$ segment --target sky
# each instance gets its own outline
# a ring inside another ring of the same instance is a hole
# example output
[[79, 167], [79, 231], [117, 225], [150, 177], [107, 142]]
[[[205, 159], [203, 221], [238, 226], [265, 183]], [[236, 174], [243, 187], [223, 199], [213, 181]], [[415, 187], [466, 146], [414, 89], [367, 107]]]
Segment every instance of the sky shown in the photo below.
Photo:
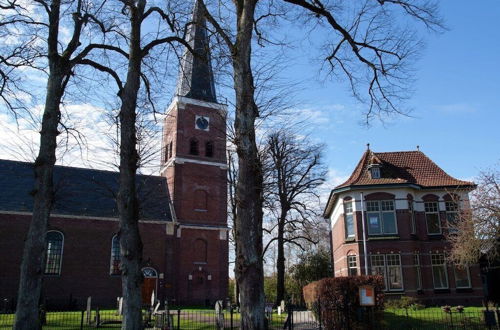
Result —
[[290, 70], [290, 75], [304, 78], [309, 75], [307, 86], [297, 91], [304, 103], [302, 116], [309, 116], [314, 128], [312, 136], [326, 144], [325, 161], [330, 169], [328, 184], [330, 189], [345, 180], [351, 173], [367, 147], [366, 143], [375, 152], [416, 150], [417, 144], [425, 154], [452, 176], [462, 179], [472, 179], [482, 170], [500, 165], [500, 0], [467, 1], [463, 0], [443, 0], [438, 3], [448, 31], [442, 33], [425, 35], [426, 44], [419, 62], [415, 64], [417, 78], [414, 95], [407, 103], [413, 109], [411, 117], [398, 117], [386, 119], [384, 123], [374, 120], [369, 128], [361, 124], [363, 106], [355, 103], [344, 85], [333, 82], [318, 83], [316, 73], [311, 73], [311, 63], [306, 59]]
[[[298, 103], [293, 115], [308, 120], [312, 127], [311, 136], [314, 140], [326, 144], [324, 161], [329, 168], [329, 176], [324, 190], [330, 190], [349, 176], [369, 143], [372, 150], [378, 152], [416, 150], [416, 146], [452, 176], [472, 181], [479, 171], [500, 164], [500, 97], [500, 0], [483, 0], [473, 2], [469, 0], [440, 0], [440, 10], [448, 30], [442, 33], [425, 35], [426, 44], [420, 60], [415, 64], [416, 74], [415, 94], [407, 103], [413, 110], [411, 117], [399, 116], [385, 119], [383, 123], [375, 119], [368, 128], [362, 124], [364, 106], [356, 103], [348, 92], [345, 85], [336, 81], [318, 81], [318, 63], [313, 63], [314, 53], [305, 47], [294, 49], [294, 60], [288, 63], [283, 75], [293, 81], [302, 81], [300, 87], [294, 90]], [[76, 125], [87, 137], [87, 141], [91, 147], [82, 151], [74, 147], [58, 162], [68, 165], [91, 167], [107, 167], [97, 163], [92, 159], [104, 159], [111, 149], [104, 138], [93, 133], [96, 125], [107, 131], [95, 106], [91, 104], [72, 104], [67, 107], [68, 116], [76, 117]], [[0, 112], [0, 158], [33, 160], [37, 150], [34, 145], [38, 139], [37, 130], [30, 121], [24, 119], [16, 124], [5, 112]], [[89, 110], [97, 111], [91, 114]]]

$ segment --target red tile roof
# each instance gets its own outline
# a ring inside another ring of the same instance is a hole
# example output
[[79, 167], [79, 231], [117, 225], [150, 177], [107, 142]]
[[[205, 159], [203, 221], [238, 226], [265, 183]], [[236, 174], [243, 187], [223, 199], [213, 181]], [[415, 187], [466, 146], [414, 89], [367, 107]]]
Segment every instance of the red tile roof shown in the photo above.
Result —
[[[453, 178], [438, 166], [423, 153], [418, 151], [383, 152], [377, 153], [367, 149], [349, 179], [345, 182], [334, 189], [350, 186], [382, 184], [416, 184], [425, 187], [460, 186], [474, 186], [473, 182], [464, 181]], [[375, 164], [380, 165], [381, 178], [377, 179], [372, 179], [369, 170], [369, 166]]]

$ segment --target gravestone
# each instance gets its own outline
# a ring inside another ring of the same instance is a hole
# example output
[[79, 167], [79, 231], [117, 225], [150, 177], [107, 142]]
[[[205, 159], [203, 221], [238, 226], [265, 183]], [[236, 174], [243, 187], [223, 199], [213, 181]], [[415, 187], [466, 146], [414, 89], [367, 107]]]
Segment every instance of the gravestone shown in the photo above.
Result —
[[91, 297], [90, 295], [87, 299], [86, 316], [86, 320], [87, 324], [90, 324], [91, 320]]
[[278, 306], [277, 311], [278, 315], [281, 315], [282, 313], [282, 311], [281, 306]]
[[285, 310], [285, 301], [283, 300], [281, 300], [280, 305], [282, 312], [286, 311]]
[[216, 323], [217, 329], [223, 330], [224, 328], [224, 318], [223, 309], [224, 303], [222, 300], [218, 300], [215, 304]]
[[123, 315], [123, 297], [118, 297], [118, 315]]
[[153, 290], [151, 297], [151, 306], [152, 308], [155, 304], [155, 299], [156, 301], [155, 297], [155, 294]]

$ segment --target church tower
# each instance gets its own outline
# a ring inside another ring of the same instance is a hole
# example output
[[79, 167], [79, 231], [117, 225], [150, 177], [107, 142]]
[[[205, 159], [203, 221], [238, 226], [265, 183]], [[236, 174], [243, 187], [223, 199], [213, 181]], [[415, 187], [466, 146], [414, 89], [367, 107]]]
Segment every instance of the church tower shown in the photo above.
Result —
[[187, 39], [196, 56], [186, 50], [182, 59], [177, 86], [176, 95], [166, 112], [163, 130], [161, 175], [166, 176], [171, 202], [171, 207], [174, 220], [167, 228], [167, 233], [170, 237], [170, 252], [167, 257], [168, 270], [166, 276], [170, 286], [167, 290], [170, 299], [175, 299], [177, 303], [202, 304], [212, 303], [227, 296], [228, 268], [227, 188], [226, 131], [226, 106], [217, 102], [214, 80], [211, 64], [209, 42], [205, 21], [196, 0], [193, 11], [193, 21], [197, 23], [190, 25]]

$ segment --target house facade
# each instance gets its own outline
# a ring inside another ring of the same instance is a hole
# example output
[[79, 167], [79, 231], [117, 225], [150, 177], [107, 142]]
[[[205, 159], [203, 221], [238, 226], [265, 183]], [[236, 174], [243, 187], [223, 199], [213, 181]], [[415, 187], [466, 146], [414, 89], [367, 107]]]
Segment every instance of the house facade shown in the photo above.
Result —
[[[140, 205], [140, 228], [143, 244], [143, 269], [144, 281], [142, 287], [143, 302], [148, 303], [153, 293], [162, 301], [167, 300], [176, 304], [206, 305], [227, 297], [228, 277], [228, 258], [226, 133], [226, 106], [217, 102], [210, 60], [209, 43], [205, 24], [196, 3], [192, 20], [199, 22], [188, 27], [188, 42], [197, 54], [185, 53], [181, 65], [176, 96], [166, 112], [163, 129], [161, 166], [160, 175], [136, 175]], [[47, 234], [47, 257], [43, 269], [44, 275], [42, 296], [49, 306], [63, 308], [83, 304], [91, 295], [93, 306], [106, 307], [116, 306], [117, 297], [121, 296], [121, 282], [118, 214], [115, 200], [118, 189], [119, 172], [55, 166], [55, 199]], [[0, 159], [0, 299], [7, 299], [8, 305], [15, 306], [22, 253], [32, 214], [33, 164]]]
[[427, 304], [438, 305], [478, 304], [484, 299], [479, 265], [464, 268], [455, 266], [447, 261], [446, 254], [449, 245], [446, 240], [447, 235], [452, 235], [461, 214], [469, 209], [468, 193], [475, 188], [474, 183], [455, 179], [446, 173], [421, 151], [385, 152], [376, 153], [368, 149], [364, 154], [349, 179], [332, 190], [324, 214], [331, 222], [331, 241], [334, 276], [353, 276], [363, 274], [381, 274], [384, 278], [386, 295], [391, 296], [405, 295], [415, 297]]

